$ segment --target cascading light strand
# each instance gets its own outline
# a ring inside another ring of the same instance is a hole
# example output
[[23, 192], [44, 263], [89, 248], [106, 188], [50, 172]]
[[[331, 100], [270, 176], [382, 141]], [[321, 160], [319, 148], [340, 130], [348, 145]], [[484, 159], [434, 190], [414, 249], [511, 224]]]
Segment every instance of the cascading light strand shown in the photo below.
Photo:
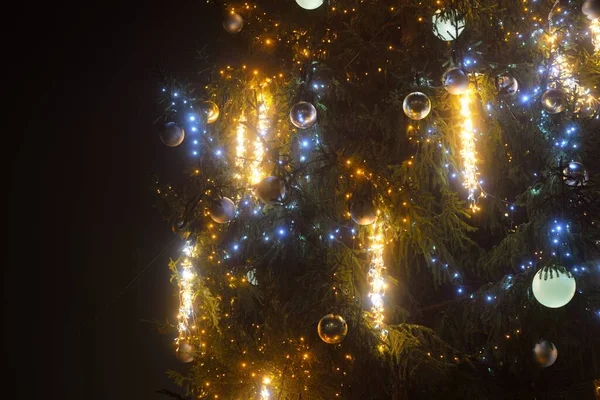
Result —
[[371, 301], [371, 312], [375, 329], [378, 329], [383, 338], [387, 337], [387, 331], [384, 327], [384, 304], [383, 300], [385, 295], [385, 291], [387, 286], [385, 281], [386, 269], [383, 258], [384, 244], [384, 237], [382, 223], [376, 220], [372, 228], [372, 233], [370, 237], [370, 249], [371, 255], [370, 268], [368, 274], [368, 282], [370, 286], [370, 291], [368, 295]]
[[594, 46], [594, 50], [596, 54], [600, 52], [600, 18], [591, 21], [589, 29], [590, 29], [591, 39]]
[[241, 179], [245, 167], [246, 147], [246, 119], [243, 111], [238, 120], [238, 124], [236, 134], [236, 155], [235, 164], [238, 171], [235, 175], [235, 179]]
[[253, 159], [250, 166], [250, 172], [249, 180], [252, 185], [258, 184], [264, 177], [264, 173], [262, 167], [265, 151], [263, 141], [267, 134], [269, 128], [268, 111], [268, 102], [266, 96], [261, 92], [256, 100], [258, 100], [257, 109], [258, 118], [257, 123], [258, 134], [253, 144]]
[[193, 247], [188, 241], [183, 249], [184, 255], [183, 260], [180, 264], [181, 270], [178, 281], [179, 287], [179, 299], [180, 303], [178, 313], [178, 327], [179, 335], [177, 341], [188, 338], [191, 334], [191, 329], [195, 328], [195, 315], [193, 305], [194, 292], [193, 288], [194, 284], [194, 280], [196, 276], [191, 259], [193, 251]]
[[479, 181], [479, 175], [476, 163], [475, 133], [471, 109], [470, 110], [472, 91], [468, 89], [462, 96], [461, 94], [460, 103], [461, 107], [460, 111], [461, 119], [460, 131], [461, 147], [460, 153], [463, 163], [462, 173], [463, 177], [463, 186], [468, 190], [468, 200], [472, 211], [476, 211], [480, 208], [477, 205], [476, 193], [481, 193], [481, 187]]
[[270, 399], [270, 395], [269, 386], [271, 382], [271, 379], [267, 377], [266, 376], [263, 380], [261, 389], [260, 394], [260, 400], [268, 400]]

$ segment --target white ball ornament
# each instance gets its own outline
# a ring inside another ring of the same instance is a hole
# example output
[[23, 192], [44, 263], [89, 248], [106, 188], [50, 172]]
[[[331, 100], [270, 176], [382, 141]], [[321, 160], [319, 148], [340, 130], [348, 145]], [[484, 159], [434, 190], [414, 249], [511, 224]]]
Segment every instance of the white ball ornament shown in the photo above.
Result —
[[226, 31], [231, 34], [235, 34], [240, 32], [243, 28], [244, 22], [243, 18], [238, 14], [233, 12], [227, 14], [223, 21], [223, 26]]
[[467, 90], [469, 85], [469, 78], [465, 72], [458, 68], [452, 68], [446, 71], [442, 79], [444, 88], [448, 92], [453, 95], [460, 95], [464, 94]]
[[519, 88], [518, 81], [514, 77], [506, 75], [496, 77], [496, 86], [500, 94], [507, 94], [511, 96], [515, 96]]
[[235, 217], [236, 207], [233, 201], [227, 197], [223, 197], [212, 204], [209, 210], [211, 219], [217, 223], [226, 223], [230, 221]]
[[279, 178], [274, 176], [270, 176], [265, 178], [256, 186], [255, 193], [258, 198], [263, 202], [267, 204], [276, 204], [281, 202], [285, 196], [286, 190], [283, 181]]
[[462, 18], [456, 10], [449, 10], [445, 12], [441, 10], [437, 10], [432, 18], [433, 32], [439, 39], [446, 41], [452, 41], [456, 39], [461, 35], [465, 28], [466, 23], [464, 18]]
[[545, 269], [541, 269], [534, 277], [532, 283], [532, 287], [533, 295], [540, 304], [550, 308], [558, 308], [562, 307], [570, 302], [574, 295], [576, 290], [576, 280], [568, 273], [561, 272], [557, 270], [549, 271]]
[[410, 119], [415, 120], [420, 120], [426, 117], [430, 113], [431, 109], [431, 102], [427, 95], [423, 93], [419, 92], [413, 92], [406, 96], [403, 102], [403, 111]]
[[323, 4], [323, 0], [296, 0], [296, 3], [302, 8], [308, 10], [313, 10], [319, 7]]
[[556, 347], [551, 341], [542, 340], [535, 345], [534, 352], [535, 359], [538, 364], [542, 367], [548, 367], [554, 364], [558, 356], [558, 352]]
[[372, 201], [364, 199], [360, 199], [352, 202], [350, 206], [350, 213], [352, 220], [356, 223], [360, 225], [370, 225], [375, 221], [377, 216], [375, 208]]
[[582, 6], [582, 11], [585, 16], [590, 20], [594, 20], [600, 18], [600, 0], [586, 0]]
[[582, 186], [586, 184], [589, 179], [589, 174], [587, 170], [583, 164], [578, 162], [570, 162], [567, 166], [563, 171], [563, 178], [566, 185], [571, 186]]
[[317, 112], [315, 107], [309, 102], [302, 101], [295, 104], [291, 109], [289, 114], [291, 123], [297, 128], [302, 129], [306, 129], [312, 127], [315, 123], [317, 119]]
[[194, 359], [194, 353], [196, 352], [196, 348], [186, 340], [181, 340], [178, 345], [176, 352], [177, 357], [181, 362], [186, 363], [191, 363]]

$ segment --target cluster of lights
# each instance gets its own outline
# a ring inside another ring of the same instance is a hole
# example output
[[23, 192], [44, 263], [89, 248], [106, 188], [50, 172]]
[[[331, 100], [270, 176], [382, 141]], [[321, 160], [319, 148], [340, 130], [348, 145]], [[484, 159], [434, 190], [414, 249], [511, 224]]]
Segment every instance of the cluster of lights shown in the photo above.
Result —
[[590, 23], [590, 27], [589, 27], [591, 35], [591, 39], [594, 46], [594, 50], [596, 53], [600, 52], [600, 18], [594, 20]]
[[178, 281], [179, 289], [179, 299], [178, 322], [177, 326], [179, 334], [176, 342], [191, 336], [191, 329], [195, 329], [195, 316], [193, 304], [194, 294], [194, 280], [196, 276], [191, 260], [193, 251], [193, 247], [190, 242], [187, 242], [183, 250], [183, 259], [180, 265], [181, 269]]
[[468, 190], [468, 198], [471, 210], [478, 211], [476, 193], [482, 193], [478, 175], [477, 162], [475, 146], [475, 130], [472, 117], [472, 113], [470, 108], [471, 104], [471, 90], [469, 89], [460, 97], [460, 113], [462, 120], [460, 128], [461, 148], [460, 152], [463, 162], [463, 186]]
[[371, 254], [370, 267], [368, 274], [368, 282], [370, 285], [370, 291], [368, 295], [371, 301], [371, 312], [375, 329], [379, 330], [382, 337], [387, 337], [387, 331], [384, 327], [384, 301], [385, 291], [387, 286], [385, 280], [386, 269], [383, 256], [384, 248], [384, 236], [382, 224], [379, 220], [373, 224], [372, 233], [370, 237], [370, 250]]

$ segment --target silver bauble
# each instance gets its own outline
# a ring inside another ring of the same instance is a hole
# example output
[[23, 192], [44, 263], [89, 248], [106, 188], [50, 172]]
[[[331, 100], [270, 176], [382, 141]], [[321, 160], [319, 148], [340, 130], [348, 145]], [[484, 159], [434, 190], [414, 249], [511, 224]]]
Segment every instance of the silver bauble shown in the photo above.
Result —
[[238, 13], [232, 12], [233, 13], [228, 13], [225, 17], [223, 21], [223, 27], [228, 33], [233, 34], [240, 32], [243, 27], [244, 23], [243, 19]]
[[296, 127], [300, 129], [305, 129], [309, 128], [314, 125], [317, 119], [317, 112], [314, 106], [310, 103], [302, 101], [295, 104], [291, 109], [289, 114], [291, 123]]
[[251, 285], [256, 286], [258, 285], [258, 280], [256, 274], [256, 268], [255, 270], [254, 268], [247, 271], [246, 276], [247, 280]]
[[183, 142], [185, 135], [184, 129], [175, 122], [166, 123], [162, 132], [161, 133], [160, 138], [163, 144], [170, 147], [175, 147], [179, 145]]
[[578, 162], [570, 162], [567, 166], [563, 171], [563, 178], [565, 182], [568, 186], [581, 186], [586, 184], [589, 179], [589, 174], [587, 170], [584, 165]]
[[582, 6], [582, 11], [585, 16], [590, 20], [600, 19], [600, 0], [586, 0]]
[[192, 362], [194, 359], [194, 355], [196, 352], [196, 348], [186, 340], [181, 340], [178, 345], [176, 352], [177, 357], [181, 362], [186, 363]]
[[535, 345], [534, 352], [534, 356], [537, 363], [542, 367], [548, 367], [554, 364], [558, 356], [558, 352], [556, 347], [551, 341], [542, 340]]
[[592, 118], [598, 114], [600, 110], [600, 104], [598, 100], [592, 96], [588, 96], [585, 100], [578, 104], [577, 108], [575, 112], [579, 119], [588, 119]]
[[443, 85], [446, 90], [451, 94], [456, 95], [461, 95], [465, 93], [468, 88], [469, 84], [469, 78], [465, 72], [458, 68], [452, 68], [446, 71], [442, 79]]
[[197, 106], [196, 110], [202, 122], [207, 122], [205, 123], [211, 124], [217, 121], [219, 117], [220, 113], [219, 108], [214, 102], [210, 101], [203, 101]]
[[318, 334], [321, 339], [326, 343], [331, 344], [337, 344], [341, 342], [346, 336], [348, 331], [348, 327], [346, 321], [340, 315], [328, 314], [321, 318], [318, 324]]
[[507, 94], [513, 97], [517, 92], [519, 87], [518, 82], [513, 76], [506, 75], [496, 77], [496, 86], [500, 94]]
[[352, 202], [350, 206], [350, 212], [352, 220], [356, 223], [360, 225], [368, 225], [372, 224], [375, 220], [377, 216], [375, 208], [372, 201], [363, 199], [359, 199]]
[[452, 41], [459, 37], [464, 30], [466, 22], [463, 16], [462, 18], [456, 10], [449, 10], [445, 12], [441, 10], [437, 10], [432, 18], [433, 32], [439, 39], [446, 41]]
[[315, 9], [319, 7], [323, 4], [323, 0], [296, 0], [296, 3], [302, 8], [307, 10], [311, 10]]
[[257, 184], [255, 191], [256, 196], [263, 202], [267, 204], [275, 204], [280, 203], [283, 199], [285, 195], [286, 191], [283, 181], [279, 178], [274, 176], [270, 176], [265, 178]]
[[548, 113], [552, 114], [556, 114], [560, 113], [565, 110], [567, 104], [567, 100], [565, 94], [561, 90], [557, 89], [548, 89], [542, 94], [541, 99], [541, 105]]
[[226, 223], [232, 220], [235, 216], [236, 211], [236, 207], [233, 201], [227, 197], [223, 197], [213, 203], [210, 207], [210, 216], [212, 220], [218, 223]]
[[431, 102], [427, 95], [423, 93], [419, 92], [413, 92], [406, 96], [403, 102], [403, 111], [410, 119], [415, 120], [420, 120], [426, 117], [430, 113], [431, 109]]

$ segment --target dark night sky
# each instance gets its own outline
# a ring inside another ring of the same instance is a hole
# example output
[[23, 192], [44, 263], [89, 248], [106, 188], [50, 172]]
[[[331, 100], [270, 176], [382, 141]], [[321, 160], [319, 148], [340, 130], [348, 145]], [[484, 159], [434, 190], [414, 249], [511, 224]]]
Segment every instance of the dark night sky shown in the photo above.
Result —
[[173, 243], [141, 279], [81, 331], [99, 310], [114, 299], [126, 284], [175, 238], [153, 207], [155, 198], [150, 190], [154, 176], [181, 173], [177, 152], [162, 146], [152, 122], [156, 116], [157, 68], [162, 65], [174, 74], [193, 77], [195, 50], [214, 39], [209, 33], [221, 25], [217, 7], [207, 6], [203, 0], [183, 2], [78, 4], [37, 6], [26, 4], [27, 10], [15, 11], [12, 33], [3, 35], [14, 42], [4, 51], [12, 69], [5, 77], [14, 93], [16, 110], [9, 118], [14, 126], [5, 133], [12, 160], [9, 190], [12, 200], [7, 208], [12, 227], [4, 234], [10, 238], [11, 261], [4, 267], [4, 342], [8, 350], [9, 382], [15, 382], [18, 398], [113, 399], [154, 399], [167, 398], [153, 392], [164, 387], [175, 389], [164, 372], [169, 368], [181, 368], [169, 348], [171, 336], [160, 336], [146, 320], [173, 318], [176, 311], [175, 288], [169, 283], [168, 256], [177, 256], [178, 242]]

